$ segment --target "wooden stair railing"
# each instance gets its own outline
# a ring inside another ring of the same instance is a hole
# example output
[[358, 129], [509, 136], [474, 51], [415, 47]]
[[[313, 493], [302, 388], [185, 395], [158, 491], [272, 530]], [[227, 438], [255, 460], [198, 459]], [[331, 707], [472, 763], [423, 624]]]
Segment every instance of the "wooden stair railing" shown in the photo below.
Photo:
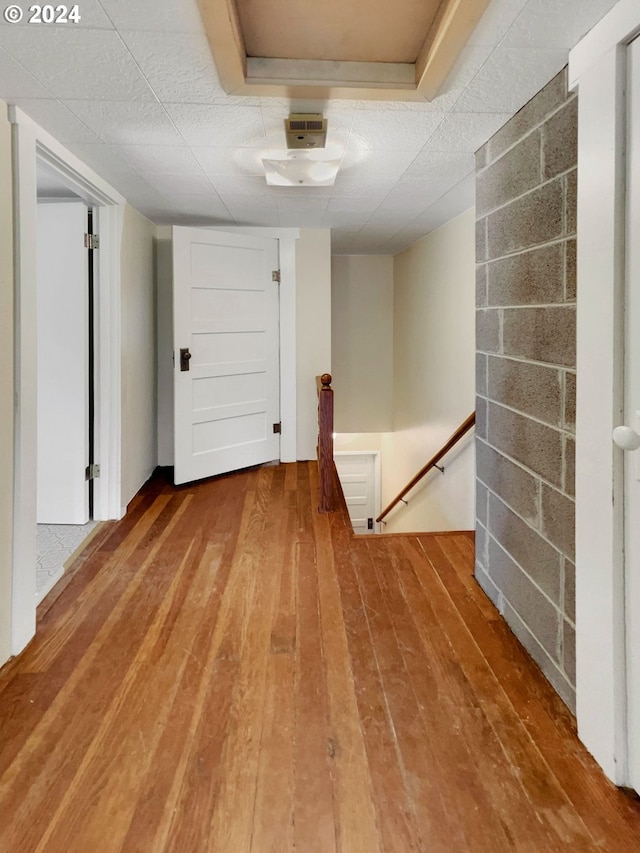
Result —
[[380, 523], [385, 517], [399, 502], [404, 500], [405, 495], [432, 469], [437, 466], [439, 462], [475, 424], [475, 412], [472, 412], [442, 447], [420, 470], [414, 477], [390, 503], [376, 519], [376, 523]]
[[320, 488], [319, 507], [320, 512], [331, 512], [337, 509], [337, 499], [335, 483], [336, 478], [333, 449], [334, 411], [333, 389], [331, 387], [332, 376], [326, 373], [316, 379], [318, 395], [318, 452], [319, 484]]

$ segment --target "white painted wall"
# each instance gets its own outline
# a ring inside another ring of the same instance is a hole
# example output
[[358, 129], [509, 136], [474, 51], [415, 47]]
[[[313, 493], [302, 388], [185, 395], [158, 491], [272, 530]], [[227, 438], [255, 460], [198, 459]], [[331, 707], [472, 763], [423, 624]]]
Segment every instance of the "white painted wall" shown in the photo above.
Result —
[[302, 229], [296, 248], [296, 326], [297, 348], [297, 459], [316, 459], [317, 431], [317, 393], [315, 376], [331, 371], [331, 256], [330, 233], [329, 229]]
[[384, 434], [369, 432], [367, 433], [336, 433], [334, 439], [334, 451], [342, 452], [377, 451], [381, 450]]
[[[431, 457], [474, 409], [475, 401], [475, 232], [474, 213], [472, 209], [449, 222], [394, 258], [394, 408], [394, 432], [385, 434], [382, 443], [382, 502], [383, 508]], [[445, 476], [433, 470], [410, 495], [408, 506], [400, 505], [387, 517], [386, 531], [473, 529], [474, 525], [474, 453], [472, 432], [445, 459]]]
[[0, 490], [0, 666], [11, 656], [12, 551], [13, 531], [13, 461], [14, 367], [13, 290], [13, 248], [11, 138], [11, 128], [6, 116], [6, 104], [0, 100], [0, 363], [3, 367], [0, 371], [0, 482], [2, 486]]
[[121, 252], [122, 379], [122, 508], [126, 506], [153, 471], [157, 463], [157, 449], [156, 426], [157, 421], [156, 354], [155, 264], [154, 260], [156, 227], [128, 204], [125, 208]]
[[333, 387], [335, 392], [335, 429], [341, 433], [380, 432], [392, 429], [393, 407], [393, 257], [382, 255], [354, 255], [350, 256], [335, 256], [332, 260], [331, 302]]

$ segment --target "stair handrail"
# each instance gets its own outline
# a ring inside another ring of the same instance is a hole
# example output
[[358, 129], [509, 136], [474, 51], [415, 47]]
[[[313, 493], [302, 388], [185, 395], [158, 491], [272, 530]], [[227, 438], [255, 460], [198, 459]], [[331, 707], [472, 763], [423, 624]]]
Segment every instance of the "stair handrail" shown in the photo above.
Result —
[[389, 504], [376, 519], [377, 524], [382, 522], [385, 517], [428, 472], [437, 466], [438, 462], [442, 459], [475, 424], [476, 414], [474, 410], [465, 420], [451, 436], [445, 444], [440, 449], [420, 470], [412, 479]]
[[333, 390], [331, 386], [332, 378], [330, 374], [326, 373], [316, 378], [318, 398], [318, 461], [320, 494], [319, 499], [319, 512], [332, 512], [337, 508], [335, 490], [335, 472], [333, 446], [334, 412]]

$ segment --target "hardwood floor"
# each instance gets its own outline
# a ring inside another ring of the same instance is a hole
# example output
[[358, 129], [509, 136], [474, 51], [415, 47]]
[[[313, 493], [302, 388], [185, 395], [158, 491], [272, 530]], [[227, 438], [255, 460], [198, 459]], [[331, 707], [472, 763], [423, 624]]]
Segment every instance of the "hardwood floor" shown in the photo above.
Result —
[[243, 853], [249, 851], [320, 853], [403, 853], [429, 851], [612, 851], [640, 851], [640, 804], [609, 784], [576, 739], [572, 718], [472, 579], [473, 541], [468, 534], [352, 537], [342, 513], [317, 514], [317, 476], [314, 464], [300, 463], [255, 470], [175, 489], [158, 476], [145, 487], [121, 522], [106, 526], [79, 559], [77, 571], [42, 604], [37, 637], [26, 651], [0, 673], [0, 849], [5, 853], [164, 853]]

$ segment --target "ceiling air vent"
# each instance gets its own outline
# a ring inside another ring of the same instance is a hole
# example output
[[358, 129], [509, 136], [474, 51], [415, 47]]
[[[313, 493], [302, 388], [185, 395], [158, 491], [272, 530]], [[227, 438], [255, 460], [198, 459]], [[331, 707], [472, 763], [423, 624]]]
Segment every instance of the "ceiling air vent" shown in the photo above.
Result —
[[285, 121], [285, 129], [288, 149], [303, 149], [324, 148], [326, 144], [327, 120], [320, 114], [291, 114]]

